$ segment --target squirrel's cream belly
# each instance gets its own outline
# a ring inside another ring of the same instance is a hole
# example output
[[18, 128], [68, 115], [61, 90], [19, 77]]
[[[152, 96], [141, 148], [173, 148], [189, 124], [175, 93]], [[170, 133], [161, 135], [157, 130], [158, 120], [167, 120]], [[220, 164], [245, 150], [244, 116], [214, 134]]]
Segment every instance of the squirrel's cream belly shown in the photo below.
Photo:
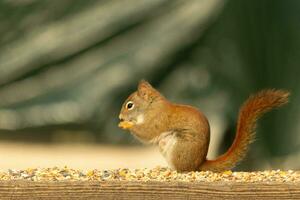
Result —
[[173, 152], [177, 142], [177, 139], [174, 133], [173, 135], [172, 132], [165, 132], [161, 134], [158, 141], [158, 145], [160, 150], [162, 154], [165, 158], [169, 165], [172, 169], [175, 169], [174, 165], [172, 162], [173, 158], [172, 160]]

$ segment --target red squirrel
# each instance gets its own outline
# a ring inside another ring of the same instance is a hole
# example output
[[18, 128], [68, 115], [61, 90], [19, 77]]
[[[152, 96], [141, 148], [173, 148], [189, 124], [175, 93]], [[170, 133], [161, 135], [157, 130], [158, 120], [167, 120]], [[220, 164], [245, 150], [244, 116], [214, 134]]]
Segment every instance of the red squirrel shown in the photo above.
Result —
[[127, 129], [136, 137], [143, 142], [158, 145], [161, 152], [171, 168], [180, 172], [201, 170], [206, 171], [213, 171], [217, 172], [232, 169], [240, 161], [244, 158], [250, 144], [253, 140], [255, 135], [256, 121], [260, 116], [273, 108], [278, 107], [288, 102], [289, 92], [282, 90], [269, 89], [261, 91], [247, 99], [240, 109], [237, 124], [236, 136], [231, 146], [226, 153], [213, 160], [206, 159], [210, 138], [210, 127], [207, 119], [204, 114], [192, 106], [177, 104], [170, 102], [147, 82], [143, 80], [139, 83], [137, 91], [131, 94], [124, 103], [119, 116], [120, 120], [119, 127]]

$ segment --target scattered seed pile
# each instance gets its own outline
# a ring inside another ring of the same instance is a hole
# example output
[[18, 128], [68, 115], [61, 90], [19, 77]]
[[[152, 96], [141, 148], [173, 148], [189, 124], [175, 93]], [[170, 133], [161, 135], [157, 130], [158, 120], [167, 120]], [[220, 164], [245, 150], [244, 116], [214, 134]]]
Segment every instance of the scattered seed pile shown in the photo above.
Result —
[[101, 170], [93, 170], [83, 171], [67, 168], [69, 167], [60, 168], [54, 167], [52, 168], [29, 168], [25, 170], [16, 170], [0, 171], [0, 180], [18, 180], [41, 181], [64, 181], [68, 180], [73, 181], [86, 181], [90, 180], [105, 181], [116, 180], [139, 181], [184, 181], [188, 182], [195, 181], [209, 182], [222, 181], [249, 182], [300, 182], [300, 171], [295, 171], [291, 170], [285, 171], [277, 170], [250, 172], [239, 172], [225, 171], [221, 173], [215, 173], [208, 171], [181, 173], [162, 167], [157, 167], [153, 169], [131, 169]]

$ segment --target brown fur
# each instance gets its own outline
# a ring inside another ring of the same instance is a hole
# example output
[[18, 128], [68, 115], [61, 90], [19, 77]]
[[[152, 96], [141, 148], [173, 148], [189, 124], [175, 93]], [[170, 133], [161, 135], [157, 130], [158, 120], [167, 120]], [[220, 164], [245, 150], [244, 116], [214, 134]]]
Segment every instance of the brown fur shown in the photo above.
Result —
[[[226, 153], [214, 160], [206, 160], [210, 136], [210, 131], [209, 124], [205, 116], [198, 110], [190, 106], [175, 104], [171, 103], [165, 98], [146, 81], [141, 81], [136, 92], [130, 95], [123, 105], [119, 118], [123, 121], [135, 124], [129, 128], [130, 132], [139, 139], [144, 142], [158, 145], [163, 155], [165, 156], [171, 167], [179, 171], [207, 170], [218, 171], [227, 170], [233, 167], [245, 156], [248, 146], [253, 140], [255, 132], [256, 121], [261, 115], [274, 107], [278, 107], [286, 103], [288, 98], [289, 93], [281, 90], [266, 90], [261, 92], [256, 95], [252, 96], [245, 102], [240, 111], [237, 130], [236, 137], [232, 145]], [[126, 104], [130, 101], [136, 105], [133, 109], [127, 109]], [[143, 119], [142, 123], [138, 123], [139, 116]]]

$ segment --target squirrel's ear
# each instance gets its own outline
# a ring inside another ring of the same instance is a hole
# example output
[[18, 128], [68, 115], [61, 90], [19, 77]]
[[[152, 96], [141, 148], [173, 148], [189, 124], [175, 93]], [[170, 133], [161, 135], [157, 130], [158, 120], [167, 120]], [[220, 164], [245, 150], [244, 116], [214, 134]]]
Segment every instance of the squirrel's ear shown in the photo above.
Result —
[[137, 94], [145, 99], [149, 99], [153, 94], [153, 90], [154, 92], [155, 90], [147, 81], [143, 80], [142, 79], [139, 83], [137, 92], [139, 93]]

